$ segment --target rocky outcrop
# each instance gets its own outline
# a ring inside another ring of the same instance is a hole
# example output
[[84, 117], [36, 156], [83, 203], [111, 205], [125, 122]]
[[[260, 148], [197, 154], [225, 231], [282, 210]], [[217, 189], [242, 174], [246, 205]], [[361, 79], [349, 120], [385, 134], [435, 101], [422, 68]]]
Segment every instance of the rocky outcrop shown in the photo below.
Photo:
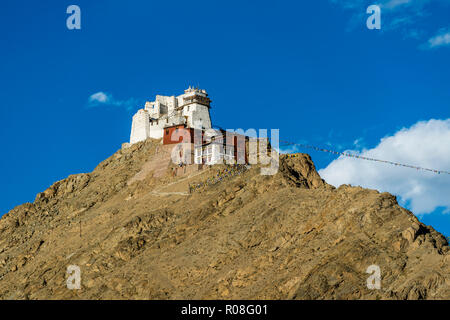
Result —
[[[272, 176], [261, 176], [259, 166], [253, 166], [240, 174], [230, 175], [217, 182], [217, 176], [226, 166], [213, 167], [196, 176], [173, 177], [169, 174], [156, 176], [148, 169], [136, 179], [132, 178], [144, 170], [155, 155], [158, 141], [148, 140], [119, 151], [104, 161], [91, 173], [74, 175], [56, 183], [37, 196], [35, 201], [16, 207], [0, 219], [0, 299], [233, 299], [450, 299], [449, 247], [446, 239], [432, 228], [419, 222], [412, 213], [398, 205], [395, 197], [389, 194], [347, 185], [335, 188], [321, 180], [309, 155], [281, 156], [279, 173]], [[70, 264], [81, 268], [81, 290], [69, 290], [66, 286], [66, 270]], [[189, 194], [182, 192], [153, 192], [167, 186], [181, 186], [201, 181], [215, 181]], [[381, 289], [368, 289], [367, 284], [367, 267], [377, 265], [381, 273]]]

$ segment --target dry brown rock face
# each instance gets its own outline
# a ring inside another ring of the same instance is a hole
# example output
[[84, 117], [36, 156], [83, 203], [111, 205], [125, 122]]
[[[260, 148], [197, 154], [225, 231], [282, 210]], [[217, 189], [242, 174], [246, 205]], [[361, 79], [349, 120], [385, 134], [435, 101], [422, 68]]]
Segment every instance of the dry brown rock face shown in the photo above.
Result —
[[[38, 194], [34, 203], [27, 203], [15, 208], [0, 219], [0, 298], [5, 299], [317, 299], [450, 299], [449, 248], [446, 239], [432, 228], [421, 224], [412, 213], [398, 205], [394, 196], [358, 187], [344, 186], [337, 189], [325, 183], [317, 173], [309, 155], [301, 154], [294, 158], [281, 157], [279, 172], [273, 176], [261, 176], [258, 166], [215, 184], [204, 187], [189, 195], [184, 194], [188, 183], [197, 183], [216, 176], [225, 166], [211, 168], [191, 177], [153, 177], [151, 172], [144, 178], [128, 184], [154, 156], [160, 142], [149, 140], [120, 151], [101, 163], [92, 173], [72, 175]], [[71, 264], [81, 268], [81, 290], [69, 290], [66, 286], [66, 269]], [[366, 269], [371, 265], [379, 265], [381, 272], [381, 289], [368, 290]]]

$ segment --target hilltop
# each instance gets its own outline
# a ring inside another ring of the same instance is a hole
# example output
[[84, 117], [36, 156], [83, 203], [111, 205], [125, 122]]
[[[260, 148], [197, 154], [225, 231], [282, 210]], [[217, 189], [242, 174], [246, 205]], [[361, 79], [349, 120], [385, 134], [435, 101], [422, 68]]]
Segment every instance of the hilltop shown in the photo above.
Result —
[[[148, 139], [120, 150], [98, 165], [93, 172], [73, 175], [56, 183], [37, 195], [35, 201], [18, 206], [0, 218], [0, 299], [450, 299], [450, 251], [446, 239], [431, 227], [424, 225], [410, 212], [400, 206], [391, 194], [345, 185], [335, 189], [319, 177], [309, 154], [281, 155], [279, 172], [273, 176], [261, 176], [259, 166], [235, 168], [222, 165], [174, 176], [172, 167], [159, 164], [167, 159], [167, 150], [160, 145], [159, 140]], [[81, 270], [81, 290], [66, 289], [66, 269], [68, 265], [78, 265]], [[366, 286], [366, 268], [377, 264], [381, 270], [381, 290], [369, 290]], [[189, 193], [189, 185], [204, 185]]]

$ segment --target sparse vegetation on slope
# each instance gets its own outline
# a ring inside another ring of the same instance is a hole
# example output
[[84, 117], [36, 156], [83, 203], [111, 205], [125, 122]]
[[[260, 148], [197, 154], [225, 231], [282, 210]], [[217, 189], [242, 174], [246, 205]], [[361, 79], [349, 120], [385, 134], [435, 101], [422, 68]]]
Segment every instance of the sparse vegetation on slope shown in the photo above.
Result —
[[[304, 154], [294, 158], [282, 156], [278, 173], [273, 176], [260, 176], [258, 166], [189, 194], [188, 186], [214, 177], [224, 166], [214, 167], [190, 178], [170, 176], [153, 177], [152, 172], [133, 180], [155, 153], [160, 142], [149, 140], [117, 152], [99, 165], [92, 173], [72, 175], [37, 195], [35, 202], [16, 207], [0, 219], [0, 299], [223, 299], [450, 299], [449, 248], [446, 239], [433, 229], [420, 223], [412, 213], [399, 206], [392, 195], [358, 187], [342, 186], [337, 189], [325, 183], [318, 174], [310, 157]], [[81, 267], [82, 286], [80, 290], [69, 290], [66, 286], [66, 269], [69, 264]], [[381, 290], [371, 290], [366, 287], [367, 267], [374, 264], [381, 267]]]

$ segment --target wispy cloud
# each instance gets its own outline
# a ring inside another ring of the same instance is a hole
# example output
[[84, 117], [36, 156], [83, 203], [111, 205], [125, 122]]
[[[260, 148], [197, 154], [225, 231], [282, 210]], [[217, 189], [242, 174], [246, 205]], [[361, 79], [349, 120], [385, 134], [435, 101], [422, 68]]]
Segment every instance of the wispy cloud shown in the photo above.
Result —
[[354, 147], [355, 147], [359, 149], [363, 148], [365, 146], [364, 139], [365, 138], [359, 138], [355, 140], [354, 141], [353, 143]]
[[386, 8], [387, 9], [394, 9], [400, 6], [407, 5], [407, 4], [411, 4], [412, 0], [387, 0], [389, 1], [384, 1], [384, 3], [382, 3], [382, 7]]
[[91, 108], [95, 107], [104, 106], [111, 106], [122, 107], [129, 111], [136, 107], [140, 102], [136, 99], [132, 98], [125, 100], [118, 100], [114, 98], [111, 94], [100, 91], [91, 95], [88, 100], [87, 106]]
[[424, 46], [424, 48], [428, 48], [431, 49], [446, 46], [450, 46], [450, 28], [446, 29], [441, 29], [437, 34], [430, 38]]
[[[443, 207], [450, 212], [450, 198], [447, 193], [450, 188], [450, 180], [448, 175], [431, 173], [423, 171], [412, 171], [411, 169], [379, 163], [344, 157], [340, 157], [318, 172], [329, 183], [335, 186], [346, 184], [358, 185], [392, 193], [398, 195], [404, 203], [408, 203], [415, 214], [423, 214], [432, 212], [439, 207]], [[375, 148], [363, 150], [351, 150], [352, 153], [367, 157], [386, 160], [440, 170], [450, 170], [450, 119], [445, 120], [432, 120], [419, 122], [409, 128], [404, 128], [393, 135], [383, 138]]]
[[280, 154], [285, 154], [296, 153], [300, 152], [300, 148], [294, 145], [293, 146], [289, 146], [281, 147], [277, 150]]
[[[369, 5], [376, 4], [380, 6], [382, 19], [382, 32], [397, 31], [405, 38], [422, 39], [428, 32], [423, 22], [427, 17], [431, 16], [433, 10], [446, 10], [450, 4], [450, 0], [367, 0], [328, 0], [334, 4], [340, 6], [345, 10], [352, 13], [352, 17], [347, 28], [349, 30], [353, 30], [358, 26], [364, 27], [367, 16], [365, 10]], [[436, 43], [435, 48], [447, 43], [448, 39], [445, 34], [436, 36], [432, 43]]]
[[92, 94], [89, 98], [89, 105], [93, 106], [101, 104], [105, 104], [109, 102], [112, 98], [107, 94], [103, 92], [99, 92]]
[[372, 0], [329, 0], [334, 4], [338, 5], [347, 10], [358, 10], [362, 9], [364, 11], [370, 5], [374, 4], [378, 5], [387, 12], [390, 11], [395, 11], [399, 9], [409, 9], [420, 10], [426, 5], [433, 0], [380, 0], [376, 1]]

